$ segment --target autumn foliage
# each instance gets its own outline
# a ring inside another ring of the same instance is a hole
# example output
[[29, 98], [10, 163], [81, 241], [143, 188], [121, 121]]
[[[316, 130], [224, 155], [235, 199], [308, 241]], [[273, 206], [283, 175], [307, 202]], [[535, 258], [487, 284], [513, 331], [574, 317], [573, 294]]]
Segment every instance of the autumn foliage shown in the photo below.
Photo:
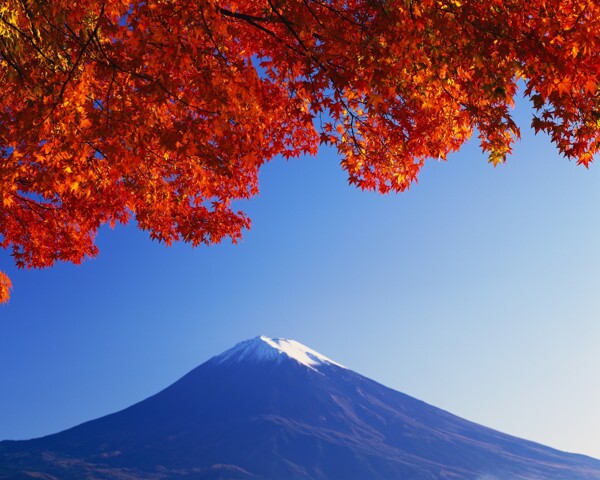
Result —
[[[196, 244], [238, 239], [250, 220], [230, 203], [256, 194], [259, 166], [276, 156], [291, 157], [315, 153], [320, 143], [336, 146], [351, 183], [383, 192], [404, 190], [414, 181], [425, 159], [442, 159], [465, 143], [475, 131], [492, 163], [503, 162], [519, 132], [510, 112], [519, 85], [535, 110], [531, 127], [547, 133], [563, 155], [587, 166], [600, 146], [600, 3], [595, 0], [288, 0], [83, 0], [2, 0], [0, 10], [0, 246], [10, 250], [19, 267], [46, 267], [59, 260], [76, 262], [98, 253], [93, 238], [100, 225], [133, 219], [155, 239], [168, 243], [179, 239]], [[0, 300], [6, 301], [11, 282], [0, 272]]]

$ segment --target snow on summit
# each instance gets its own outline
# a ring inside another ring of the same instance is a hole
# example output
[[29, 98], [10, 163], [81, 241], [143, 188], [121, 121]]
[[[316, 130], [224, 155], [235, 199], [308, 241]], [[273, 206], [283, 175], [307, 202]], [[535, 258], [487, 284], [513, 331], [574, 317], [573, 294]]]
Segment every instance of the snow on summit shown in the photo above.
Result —
[[344, 368], [343, 366], [302, 344], [294, 340], [279, 338], [271, 338], [264, 336], [260, 336], [239, 343], [232, 348], [217, 356], [212, 359], [218, 363], [227, 363], [243, 361], [280, 361], [287, 358], [291, 359], [311, 369], [316, 370], [316, 366], [328, 364]]

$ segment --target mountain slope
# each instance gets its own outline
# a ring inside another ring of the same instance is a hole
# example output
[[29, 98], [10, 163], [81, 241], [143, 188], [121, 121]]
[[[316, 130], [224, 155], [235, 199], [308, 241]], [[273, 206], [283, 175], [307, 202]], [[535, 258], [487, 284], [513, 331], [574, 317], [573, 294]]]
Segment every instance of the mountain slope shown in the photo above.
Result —
[[249, 479], [275, 480], [316, 479], [326, 480], [415, 479], [491, 479], [600, 480], [600, 461], [583, 456], [564, 453], [474, 424], [372, 381], [293, 341], [260, 337], [240, 344], [203, 364], [163, 391], [125, 410], [40, 439], [17, 442], [0, 442], [0, 478], [91, 479]]

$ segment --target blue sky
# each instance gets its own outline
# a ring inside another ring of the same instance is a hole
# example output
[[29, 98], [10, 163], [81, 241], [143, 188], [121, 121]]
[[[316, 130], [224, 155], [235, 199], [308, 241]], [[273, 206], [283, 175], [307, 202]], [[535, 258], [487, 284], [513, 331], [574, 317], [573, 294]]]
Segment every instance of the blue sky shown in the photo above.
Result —
[[270, 163], [261, 172], [261, 196], [241, 205], [250, 215], [254, 225], [240, 244], [193, 248], [181, 244], [168, 248], [151, 241], [133, 226], [102, 229], [98, 238], [101, 256], [80, 266], [60, 265], [44, 271], [16, 271], [7, 253], [0, 253], [0, 267], [11, 276], [14, 286], [12, 302], [0, 308], [0, 439], [22, 439], [52, 433], [125, 407], [159, 391], [197, 365], [241, 340], [258, 335], [293, 338], [369, 377], [473, 421], [561, 449], [600, 457], [600, 375], [600, 267], [600, 171], [594, 166], [589, 171], [559, 157], [547, 139], [527, 132], [528, 119], [522, 120], [523, 135], [507, 165], [493, 169], [474, 142], [444, 163], [428, 162], [415, 186], [403, 194], [383, 196], [349, 187], [335, 152], [323, 149], [317, 157]]

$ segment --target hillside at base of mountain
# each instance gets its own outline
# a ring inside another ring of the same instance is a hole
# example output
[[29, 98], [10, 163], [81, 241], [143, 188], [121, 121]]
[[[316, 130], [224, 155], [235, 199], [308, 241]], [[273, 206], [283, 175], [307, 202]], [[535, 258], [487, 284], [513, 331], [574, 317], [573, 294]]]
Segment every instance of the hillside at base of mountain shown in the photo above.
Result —
[[0, 479], [91, 480], [217, 480], [441, 480], [600, 480], [600, 460], [559, 451], [475, 424], [377, 383], [292, 340], [259, 337], [243, 342], [204, 363], [161, 392], [124, 410], [80, 425], [62, 432], [33, 440], [0, 442]]

